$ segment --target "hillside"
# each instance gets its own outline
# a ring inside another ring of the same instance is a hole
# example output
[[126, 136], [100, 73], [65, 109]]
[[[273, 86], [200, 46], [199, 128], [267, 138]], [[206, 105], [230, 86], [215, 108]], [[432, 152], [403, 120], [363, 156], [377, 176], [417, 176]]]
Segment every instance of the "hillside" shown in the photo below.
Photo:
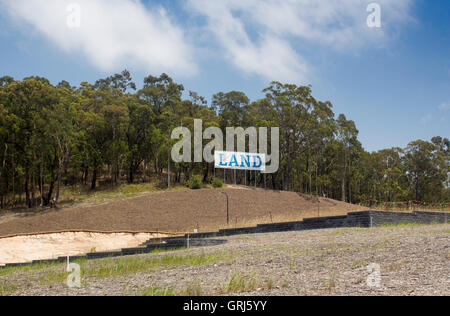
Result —
[[294, 221], [309, 217], [340, 215], [353, 211], [363, 210], [367, 208], [320, 197], [320, 203], [313, 197], [292, 192], [276, 191], [268, 191], [261, 189], [253, 189], [242, 187], [219, 189], [186, 190], [170, 192], [152, 193], [144, 196], [117, 201], [103, 205], [87, 207], [67, 208], [0, 223], [0, 236], [23, 233], [35, 233], [64, 230], [141, 231], [188, 232], [195, 230], [206, 231], [228, 227], [226, 221], [226, 197], [222, 192], [227, 193], [230, 198], [230, 227], [240, 227], [273, 222]]

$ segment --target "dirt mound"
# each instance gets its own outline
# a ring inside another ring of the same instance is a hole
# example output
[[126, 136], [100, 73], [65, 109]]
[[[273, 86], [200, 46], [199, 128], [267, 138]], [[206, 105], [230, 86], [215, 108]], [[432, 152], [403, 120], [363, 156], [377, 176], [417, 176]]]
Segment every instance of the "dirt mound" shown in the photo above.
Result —
[[[320, 198], [319, 204], [317, 198], [292, 192], [276, 191], [268, 191], [261, 189], [244, 189], [231, 188], [227, 189], [211, 189], [179, 191], [149, 194], [145, 196], [119, 201], [104, 205], [82, 208], [71, 208], [52, 211], [47, 213], [9, 221], [0, 224], [0, 236], [24, 233], [35, 233], [51, 231], [68, 230], [134, 231], [192, 232], [195, 228], [201, 231], [206, 231], [229, 227], [242, 227], [273, 222], [294, 221], [309, 217], [340, 215], [366, 208], [332, 200]], [[226, 222], [226, 197], [222, 192], [227, 193], [230, 198], [230, 226]]]

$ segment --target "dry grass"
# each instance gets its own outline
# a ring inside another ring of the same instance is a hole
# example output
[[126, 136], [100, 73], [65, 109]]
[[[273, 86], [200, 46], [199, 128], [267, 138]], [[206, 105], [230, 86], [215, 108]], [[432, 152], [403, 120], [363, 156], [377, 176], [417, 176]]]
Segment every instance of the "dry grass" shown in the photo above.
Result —
[[256, 273], [246, 274], [236, 271], [232, 273], [229, 281], [221, 285], [219, 289], [217, 294], [221, 295], [225, 295], [241, 293], [245, 293], [257, 291], [269, 291], [277, 287], [275, 283], [272, 278], [267, 278], [265, 279]]
[[66, 187], [62, 189], [59, 206], [61, 207], [65, 207], [84, 206], [82, 207], [100, 205], [129, 198], [137, 197], [156, 192], [167, 192], [181, 190], [185, 190], [186, 188], [182, 186], [174, 186], [170, 189], [162, 189], [158, 186], [154, 184], [143, 183], [139, 184], [124, 184], [117, 186], [107, 186], [92, 190], [88, 186]]
[[11, 296], [15, 294], [18, 288], [18, 286], [5, 281], [0, 281], [0, 297], [5, 296]]
[[444, 206], [440, 207], [436, 206], [420, 206], [404, 207], [406, 206], [400, 207], [391, 207], [382, 205], [378, 205], [380, 206], [371, 207], [371, 209], [383, 211], [403, 212], [407, 212], [409, 213], [415, 211], [437, 212], [450, 212], [450, 207], [448, 206]]
[[138, 289], [136, 296], [152, 297], [157, 296], [155, 297], [175, 296], [174, 289], [170, 287], [162, 287], [157, 285], [153, 285], [144, 289]]
[[247, 275], [243, 275], [239, 272], [234, 272], [231, 277], [228, 283], [222, 285], [219, 291], [220, 294], [224, 294], [241, 293], [253, 291], [259, 288], [258, 283], [256, 279], [255, 274]]
[[165, 255], [150, 259], [141, 256], [117, 258], [103, 260], [97, 261], [99, 262], [85, 264], [82, 268], [83, 273], [86, 277], [95, 278], [102, 278], [123, 276], [143, 271], [150, 270], [172, 269], [173, 268], [183, 266], [200, 266], [214, 263], [227, 262], [233, 259], [233, 254], [228, 252], [218, 252], [206, 254], [202, 252], [201, 254], [183, 256], [179, 255]]
[[200, 281], [196, 280], [187, 284], [185, 289], [180, 293], [182, 295], [180, 296], [193, 297], [197, 297], [204, 296], [205, 294]]

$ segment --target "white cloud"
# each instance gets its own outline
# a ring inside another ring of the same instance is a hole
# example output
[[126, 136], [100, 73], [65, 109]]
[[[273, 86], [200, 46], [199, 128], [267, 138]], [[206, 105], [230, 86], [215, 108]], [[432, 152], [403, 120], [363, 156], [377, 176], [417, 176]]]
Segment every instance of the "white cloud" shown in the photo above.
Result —
[[412, 0], [381, 0], [375, 1], [381, 6], [382, 28], [376, 29], [367, 27], [367, 5], [374, 1], [364, 0], [223, 0], [218, 1], [204, 0], [188, 0], [187, 7], [194, 12], [207, 18], [207, 28], [225, 49], [228, 58], [240, 69], [252, 74], [261, 75], [271, 80], [304, 82], [310, 70], [302, 57], [292, 46], [292, 39], [301, 39], [306, 43], [310, 42], [343, 51], [359, 49], [368, 45], [379, 47], [395, 35], [399, 23], [410, 19], [409, 13]]
[[442, 111], [446, 111], [450, 110], [450, 101], [448, 102], [444, 102], [439, 106], [439, 110]]
[[[185, 34], [182, 29], [173, 23], [164, 9], [160, 7], [149, 9], [144, 6], [140, 0], [0, 0], [1, 8], [5, 8], [15, 21], [20, 24], [24, 22], [44, 35], [62, 49], [68, 52], [82, 52], [94, 66], [105, 71], [116, 71], [128, 67], [153, 73], [166, 72], [177, 75], [191, 75], [196, 72], [196, 65], [193, 61], [191, 46], [184, 39]], [[77, 3], [81, 9], [81, 23], [79, 28], [68, 28], [67, 19], [70, 13], [66, 11], [68, 4]]]
[[424, 116], [420, 119], [421, 124], [423, 125], [427, 125], [433, 120], [433, 116], [430, 114], [428, 114]]
[[[152, 73], [165, 72], [176, 75], [188, 76], [196, 73], [199, 54], [202, 48], [210, 48], [212, 42], [220, 43], [221, 49], [213, 52], [221, 58], [225, 57], [240, 70], [249, 75], [256, 75], [267, 79], [305, 84], [310, 79], [313, 68], [305, 57], [302, 48], [314, 43], [316, 49], [333, 49], [345, 52], [357, 51], [365, 47], [381, 47], [396, 35], [399, 25], [410, 19], [410, 7], [414, 0], [186, 0], [187, 18], [200, 15], [206, 19], [206, 23], [192, 24], [190, 29], [183, 30], [161, 6], [145, 6], [142, 0], [0, 0], [0, 9], [7, 11], [18, 24], [32, 27], [67, 52], [82, 53], [93, 66], [105, 71], [117, 71], [124, 68], [139, 69]], [[368, 4], [375, 1], [381, 5], [382, 27], [378, 29], [368, 28], [366, 22], [369, 14], [366, 10]], [[67, 6], [72, 3], [78, 3], [82, 9], [81, 28], [67, 28]], [[196, 40], [187, 40], [195, 35], [199, 35]]]

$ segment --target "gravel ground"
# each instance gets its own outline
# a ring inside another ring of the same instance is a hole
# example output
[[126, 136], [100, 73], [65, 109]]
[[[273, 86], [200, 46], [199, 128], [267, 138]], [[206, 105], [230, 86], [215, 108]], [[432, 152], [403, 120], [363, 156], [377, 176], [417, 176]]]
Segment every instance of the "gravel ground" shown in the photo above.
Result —
[[[126, 258], [151, 260], [172, 255], [183, 256], [207, 254], [217, 254], [217, 260], [200, 265], [187, 264], [163, 265], [129, 273], [123, 272], [112, 277], [99, 277], [95, 275], [84, 275], [81, 288], [69, 289], [63, 279], [52, 281], [58, 273], [64, 270], [64, 266], [45, 268], [38, 270], [0, 270], [0, 294], [13, 295], [137, 295], [147, 288], [171, 289], [174, 294], [185, 295], [254, 295], [263, 296], [298, 295], [450, 295], [450, 224], [442, 225], [363, 229], [338, 229], [236, 236], [227, 238], [228, 243], [220, 246], [182, 250], [173, 252], [135, 256]], [[370, 264], [379, 265], [380, 271], [379, 285], [369, 286], [367, 280], [376, 281], [376, 270], [367, 270]], [[100, 264], [106, 261], [98, 260], [81, 263], [81, 271]], [[231, 278], [240, 282], [230, 282]]]

